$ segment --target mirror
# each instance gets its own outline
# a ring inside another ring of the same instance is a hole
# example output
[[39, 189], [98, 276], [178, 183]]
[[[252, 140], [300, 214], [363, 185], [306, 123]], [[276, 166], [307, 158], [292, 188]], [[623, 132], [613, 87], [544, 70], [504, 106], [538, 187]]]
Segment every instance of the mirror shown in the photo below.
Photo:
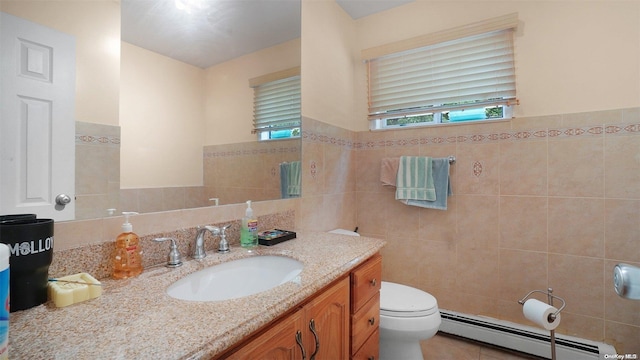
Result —
[[[249, 79], [300, 66], [300, 0], [264, 1], [143, 1], [137, 0], [105, 1], [15, 1], [1, 0], [0, 10], [76, 36], [76, 220], [108, 216], [111, 208], [116, 216], [122, 211], [152, 212], [213, 205], [265, 200], [281, 198], [279, 163], [300, 161], [301, 143], [300, 138], [258, 142], [256, 135], [251, 133], [253, 113], [253, 91], [249, 86]], [[162, 23], [163, 32], [158, 31], [153, 19], [164, 8], [175, 7], [176, 3], [191, 6], [200, 2], [208, 6], [176, 14], [177, 20]], [[296, 33], [285, 40], [272, 40], [266, 35], [286, 32], [283, 22], [269, 17], [285, 13], [289, 27], [294, 24]], [[214, 42], [189, 44], [192, 37], [214, 25], [219, 25], [209, 36], [219, 35]], [[158, 43], [170, 43], [167, 36], [178, 33], [180, 46], [170, 46], [170, 53], [159, 55]], [[149, 29], [161, 34], [161, 39], [146, 45], [142, 29]], [[204, 63], [186, 64], [188, 57], [180, 57], [186, 52], [197, 58], [213, 59], [216, 64]], [[261, 25], [262, 29], [249, 31], [247, 24]], [[204, 14], [204, 22], [191, 21], [199, 14]], [[253, 48], [234, 43], [233, 39], [250, 44]], [[254, 17], [242, 18], [253, 12]]]

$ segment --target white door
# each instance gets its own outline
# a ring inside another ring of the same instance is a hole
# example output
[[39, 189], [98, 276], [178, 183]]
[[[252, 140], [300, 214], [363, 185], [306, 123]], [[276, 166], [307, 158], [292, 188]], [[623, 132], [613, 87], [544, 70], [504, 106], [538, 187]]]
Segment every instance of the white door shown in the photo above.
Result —
[[[73, 220], [75, 212], [75, 118], [75, 38], [71, 36], [5, 13], [0, 14], [0, 214], [36, 213], [40, 218], [50, 218], [56, 221]], [[64, 194], [72, 201], [66, 205], [56, 204], [56, 198], [62, 199]]]

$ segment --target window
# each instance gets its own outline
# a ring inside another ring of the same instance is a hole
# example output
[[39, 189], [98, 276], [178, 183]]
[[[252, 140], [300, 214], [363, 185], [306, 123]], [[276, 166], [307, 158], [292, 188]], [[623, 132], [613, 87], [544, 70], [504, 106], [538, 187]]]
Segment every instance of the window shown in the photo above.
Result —
[[502, 17], [409, 40], [363, 51], [368, 68], [369, 112], [368, 118], [373, 129], [403, 126], [413, 126], [511, 117], [511, 105], [517, 104], [516, 95], [513, 44], [513, 29], [517, 23], [517, 13]]
[[258, 134], [258, 140], [265, 140], [282, 139], [300, 137], [301, 110], [300, 109], [300, 68], [295, 68], [272, 74], [270, 74], [256, 78], [250, 80], [250, 85], [254, 90], [254, 133]]

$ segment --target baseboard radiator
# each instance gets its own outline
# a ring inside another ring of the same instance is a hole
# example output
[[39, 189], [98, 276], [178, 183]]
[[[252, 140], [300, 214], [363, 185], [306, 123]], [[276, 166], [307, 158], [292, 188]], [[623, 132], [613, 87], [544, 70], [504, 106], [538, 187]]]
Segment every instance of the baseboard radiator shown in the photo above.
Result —
[[[445, 310], [441, 310], [442, 323], [439, 330], [446, 333], [533, 355], [547, 359], [551, 359], [550, 335], [549, 331], [489, 317], [477, 316]], [[616, 354], [616, 350], [610, 345], [556, 333], [556, 354], [558, 360], [570, 360], [605, 359], [605, 355], [611, 355]]]

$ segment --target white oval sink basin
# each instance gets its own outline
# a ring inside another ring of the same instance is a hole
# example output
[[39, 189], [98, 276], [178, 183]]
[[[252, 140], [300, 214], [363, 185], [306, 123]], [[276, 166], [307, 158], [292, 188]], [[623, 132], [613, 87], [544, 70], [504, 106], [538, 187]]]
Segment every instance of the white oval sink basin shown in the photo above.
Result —
[[188, 275], [169, 286], [167, 290], [168, 295], [177, 299], [195, 301], [216, 301], [234, 299], [265, 291], [295, 279], [303, 269], [303, 264], [297, 260], [281, 256], [264, 255], [266, 256], [256, 256], [230, 261], [204, 269]]

